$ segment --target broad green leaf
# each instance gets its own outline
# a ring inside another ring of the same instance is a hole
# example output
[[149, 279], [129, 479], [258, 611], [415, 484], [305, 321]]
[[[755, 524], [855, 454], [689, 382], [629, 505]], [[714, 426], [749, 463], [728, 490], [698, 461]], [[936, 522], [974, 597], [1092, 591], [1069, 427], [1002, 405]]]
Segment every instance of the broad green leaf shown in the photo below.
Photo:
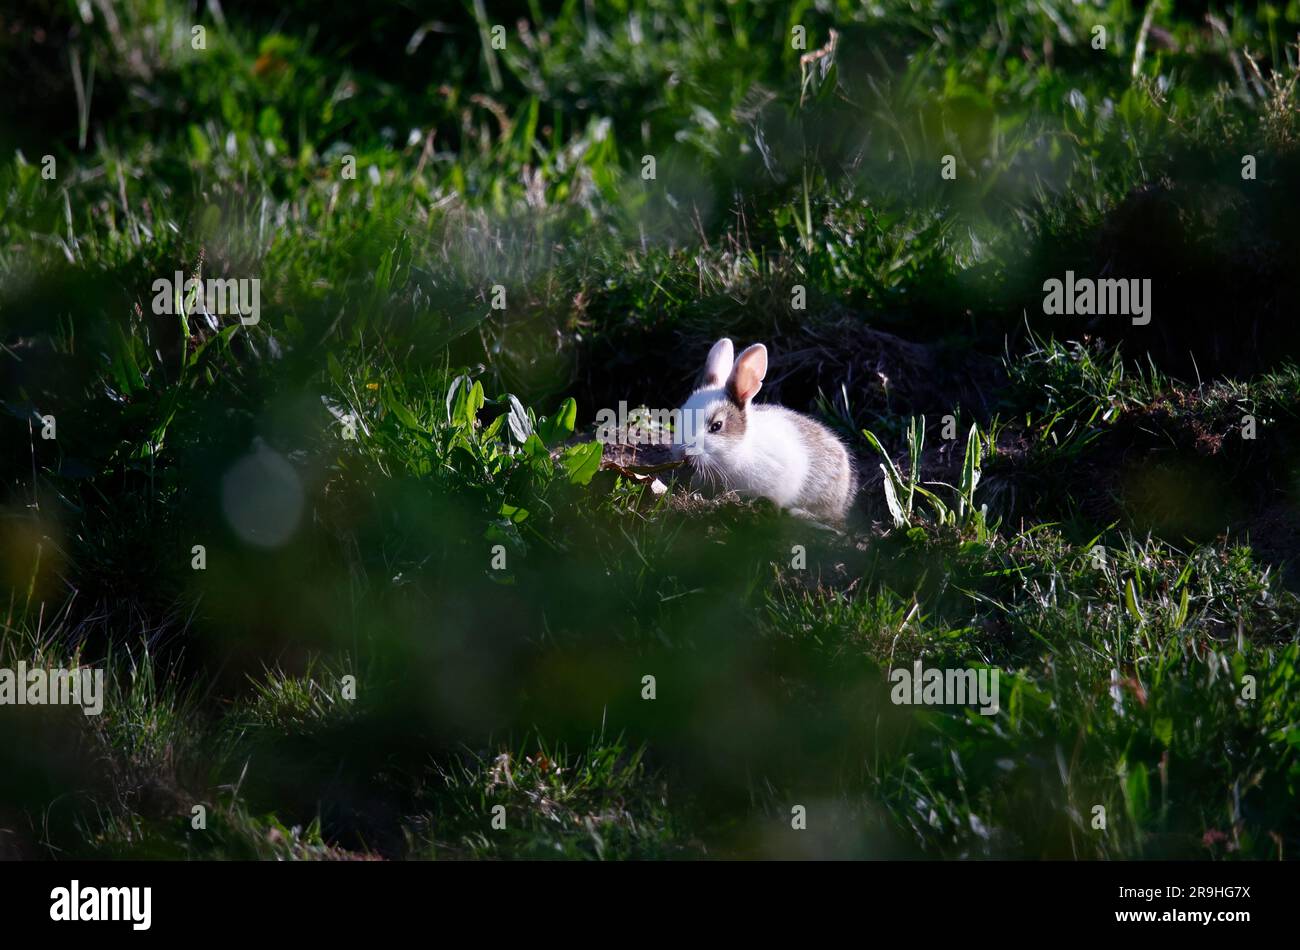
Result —
[[575, 399], [569, 397], [564, 400], [554, 415], [538, 421], [537, 426], [537, 432], [546, 445], [551, 446], [563, 440], [573, 433], [575, 427], [577, 407]]
[[485, 402], [484, 392], [480, 383], [462, 375], [455, 378], [449, 388], [446, 401], [448, 412], [448, 420], [454, 427], [467, 429], [472, 427], [478, 412], [483, 406]]
[[449, 386], [445, 402], [448, 423], [454, 425], [459, 411], [457, 407], [465, 398], [464, 388], [470, 380], [467, 376], [461, 375], [454, 378]]
[[500, 509], [500, 514], [513, 524], [517, 524], [521, 523], [529, 517], [530, 513], [527, 509], [520, 507], [511, 505], [503, 502]]
[[561, 457], [561, 461], [567, 472], [571, 483], [585, 485], [589, 483], [599, 469], [603, 453], [603, 445], [596, 441], [577, 444], [566, 449]]
[[892, 480], [883, 464], [879, 466], [886, 476], [882, 483], [889, 511], [896, 527], [903, 527], [908, 523], [904, 514]]
[[383, 399], [385, 406], [405, 428], [424, 433], [425, 430], [414, 413], [408, 408], [400, 403], [395, 397], [391, 397], [385, 389]]
[[510, 408], [508, 414], [508, 421], [510, 432], [517, 444], [523, 444], [533, 432], [533, 427], [529, 419], [527, 411], [517, 398], [512, 394], [508, 396]]

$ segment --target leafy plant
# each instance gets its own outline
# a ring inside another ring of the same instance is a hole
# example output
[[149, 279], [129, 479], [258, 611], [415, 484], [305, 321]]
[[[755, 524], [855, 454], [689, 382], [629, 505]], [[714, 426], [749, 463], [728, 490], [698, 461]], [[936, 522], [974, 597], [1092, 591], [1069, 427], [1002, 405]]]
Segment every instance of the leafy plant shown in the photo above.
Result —
[[[870, 430], [863, 429], [863, 435], [883, 459], [879, 466], [885, 478], [882, 484], [889, 512], [896, 528], [907, 528], [923, 520], [918, 513], [915, 502], [918, 495], [927, 502], [932, 514], [927, 521], [937, 527], [949, 526], [961, 531], [973, 531], [978, 540], [983, 541], [988, 537], [987, 505], [976, 507], [975, 495], [981, 476], [982, 443], [977, 424], [973, 424], [968, 434], [959, 486], [936, 481], [921, 483], [920, 470], [925, 438], [925, 418], [911, 418], [907, 432], [909, 470], [906, 476], [900, 473], [880, 441]], [[951, 494], [948, 502], [926, 486], [947, 488]]]

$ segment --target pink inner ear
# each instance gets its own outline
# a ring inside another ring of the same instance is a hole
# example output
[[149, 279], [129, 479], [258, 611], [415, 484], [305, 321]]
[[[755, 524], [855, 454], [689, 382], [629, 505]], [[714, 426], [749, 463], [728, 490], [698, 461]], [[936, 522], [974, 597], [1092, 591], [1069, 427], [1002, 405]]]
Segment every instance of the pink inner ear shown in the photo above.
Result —
[[741, 356], [734, 367], [730, 382], [733, 398], [743, 406], [749, 402], [760, 389], [766, 370], [766, 352], [760, 349], [756, 350], [751, 349]]
[[736, 378], [736, 395], [742, 404], [752, 399], [759, 389], [761, 382], [756, 373], [752, 369], [742, 368], [737, 371]]

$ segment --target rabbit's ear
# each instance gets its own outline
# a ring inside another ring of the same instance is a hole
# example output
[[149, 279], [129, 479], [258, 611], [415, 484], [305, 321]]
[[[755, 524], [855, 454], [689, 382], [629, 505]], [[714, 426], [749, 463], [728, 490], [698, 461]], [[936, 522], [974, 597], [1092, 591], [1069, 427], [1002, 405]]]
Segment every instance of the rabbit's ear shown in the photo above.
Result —
[[734, 349], [732, 341], [728, 338], [721, 338], [713, 345], [707, 357], [703, 377], [703, 387], [720, 387], [730, 374], [733, 366], [734, 358]]
[[726, 385], [728, 397], [740, 408], [744, 409], [760, 389], [768, 367], [766, 347], [762, 344], [754, 344], [746, 349], [736, 360]]

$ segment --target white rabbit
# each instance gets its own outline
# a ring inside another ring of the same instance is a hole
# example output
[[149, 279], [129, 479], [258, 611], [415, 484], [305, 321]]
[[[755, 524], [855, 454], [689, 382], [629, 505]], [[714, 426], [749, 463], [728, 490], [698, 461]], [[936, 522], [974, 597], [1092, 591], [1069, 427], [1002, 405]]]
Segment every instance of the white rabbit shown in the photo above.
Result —
[[713, 482], [746, 496], [766, 498], [794, 514], [832, 523], [842, 523], [857, 489], [856, 473], [848, 452], [838, 438], [815, 419], [780, 406], [752, 404], [768, 369], [767, 347], [756, 343], [735, 358], [732, 340], [725, 338], [718, 340], [708, 354], [702, 383], [682, 407], [681, 448], [693, 470], [693, 483], [698, 487]]

